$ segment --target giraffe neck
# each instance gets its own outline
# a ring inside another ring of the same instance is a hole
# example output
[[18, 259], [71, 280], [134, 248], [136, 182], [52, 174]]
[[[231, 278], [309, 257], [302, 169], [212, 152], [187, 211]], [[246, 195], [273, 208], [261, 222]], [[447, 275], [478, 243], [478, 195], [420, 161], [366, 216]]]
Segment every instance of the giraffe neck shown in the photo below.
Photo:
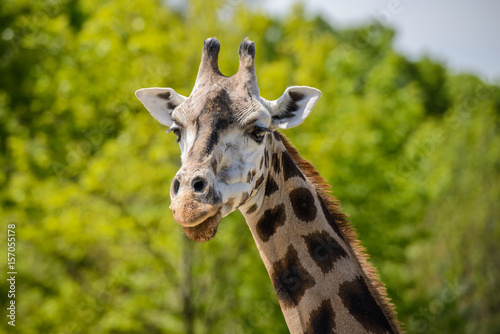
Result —
[[347, 231], [342, 232], [338, 223], [346, 224], [345, 216], [339, 211], [331, 212], [336, 203], [329, 203], [323, 190], [315, 182], [314, 178], [320, 178], [318, 172], [306, 173], [296, 165], [309, 164], [304, 161], [294, 161], [290, 154], [295, 155], [296, 151], [276, 131], [274, 136], [269, 136], [267, 154], [264, 160], [265, 173], [262, 185], [255, 194], [241, 209], [254, 238], [263, 261], [271, 279], [287, 324], [291, 333], [389, 333], [398, 332], [398, 328], [390, 309], [384, 302], [384, 290], [380, 296], [366, 274], [356, 252], [346, 236]]

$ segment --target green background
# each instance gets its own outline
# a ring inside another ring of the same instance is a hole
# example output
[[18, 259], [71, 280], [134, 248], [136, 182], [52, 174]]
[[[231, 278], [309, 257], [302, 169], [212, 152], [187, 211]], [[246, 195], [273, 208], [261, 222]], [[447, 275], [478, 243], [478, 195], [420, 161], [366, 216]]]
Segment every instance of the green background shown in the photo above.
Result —
[[[285, 132], [304, 157], [313, 163], [332, 186], [371, 256], [409, 333], [500, 333], [500, 229], [500, 90], [472, 75], [454, 73], [435, 60], [426, 58], [410, 61], [393, 49], [394, 31], [373, 22], [360, 27], [340, 30], [318, 17], [305, 16], [303, 6], [292, 7], [285, 17], [278, 19], [235, 0], [209, 2], [196, 0], [171, 6], [163, 1], [8, 0], [0, 2], [0, 197], [1, 245], [6, 245], [7, 224], [16, 223], [16, 330], [20, 333], [288, 333], [269, 279], [241, 213], [234, 213], [222, 220], [216, 239], [204, 244], [188, 241], [168, 210], [170, 181], [180, 165], [178, 146], [133, 95], [135, 90], [146, 87], [170, 87], [188, 96], [195, 81], [203, 40], [214, 35], [221, 41], [220, 68], [226, 76], [237, 71], [239, 43], [247, 36], [256, 43], [256, 69], [262, 96], [273, 101], [290, 85], [309, 85], [324, 92], [312, 115], [300, 126]], [[2, 282], [0, 333], [14, 330], [7, 323], [7, 285]], [[1, 246], [0, 257], [7, 276], [7, 247]]]

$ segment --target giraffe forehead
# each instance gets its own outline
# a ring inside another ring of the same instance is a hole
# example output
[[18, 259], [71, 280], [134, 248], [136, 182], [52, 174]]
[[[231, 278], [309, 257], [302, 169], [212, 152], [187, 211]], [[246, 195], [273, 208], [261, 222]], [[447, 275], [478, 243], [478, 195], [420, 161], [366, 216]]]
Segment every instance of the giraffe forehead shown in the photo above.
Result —
[[194, 124], [196, 121], [201, 119], [206, 122], [207, 120], [214, 119], [225, 119], [230, 120], [233, 116], [231, 110], [234, 106], [234, 103], [226, 90], [220, 89], [208, 91], [203, 94], [196, 94], [191, 96], [183, 103], [174, 110], [172, 114], [172, 118], [175, 122], [186, 126], [190, 124]]
[[218, 85], [213, 85], [205, 89], [199, 89], [190, 96], [184, 103], [174, 110], [172, 117], [175, 123], [187, 126], [191, 124], [195, 124], [199, 127], [213, 126], [223, 123], [227, 126], [235, 124], [241, 127], [258, 122], [265, 126], [269, 125], [272, 116], [258, 98], [253, 98], [247, 90], [234, 89]]

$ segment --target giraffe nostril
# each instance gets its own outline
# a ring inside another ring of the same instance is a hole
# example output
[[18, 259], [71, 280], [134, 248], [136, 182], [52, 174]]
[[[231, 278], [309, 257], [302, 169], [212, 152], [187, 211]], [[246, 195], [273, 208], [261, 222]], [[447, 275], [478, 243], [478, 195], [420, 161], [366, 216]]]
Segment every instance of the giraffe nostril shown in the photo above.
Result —
[[173, 192], [173, 195], [176, 196], [177, 196], [180, 186], [180, 183], [178, 179], [175, 179], [173, 182], [172, 188]]
[[200, 193], [204, 191], [206, 186], [206, 182], [203, 178], [199, 177], [196, 177], [192, 182], [192, 188], [193, 192], [198, 193]]

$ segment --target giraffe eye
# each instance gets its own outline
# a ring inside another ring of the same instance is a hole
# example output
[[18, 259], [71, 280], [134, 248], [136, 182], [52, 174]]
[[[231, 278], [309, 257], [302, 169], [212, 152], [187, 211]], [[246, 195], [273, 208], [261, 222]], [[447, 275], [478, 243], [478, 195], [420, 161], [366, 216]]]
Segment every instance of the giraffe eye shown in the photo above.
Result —
[[181, 133], [180, 129], [174, 129], [173, 132], [177, 137], [177, 143], [179, 143], [181, 139]]
[[263, 140], [265, 135], [268, 132], [272, 132], [268, 128], [260, 126], [255, 126], [250, 134], [250, 136], [251, 138], [258, 143], [262, 143]]
[[167, 132], [173, 132], [177, 137], [177, 143], [179, 143], [181, 139], [181, 136], [182, 132], [180, 128], [176, 126], [172, 126]]

